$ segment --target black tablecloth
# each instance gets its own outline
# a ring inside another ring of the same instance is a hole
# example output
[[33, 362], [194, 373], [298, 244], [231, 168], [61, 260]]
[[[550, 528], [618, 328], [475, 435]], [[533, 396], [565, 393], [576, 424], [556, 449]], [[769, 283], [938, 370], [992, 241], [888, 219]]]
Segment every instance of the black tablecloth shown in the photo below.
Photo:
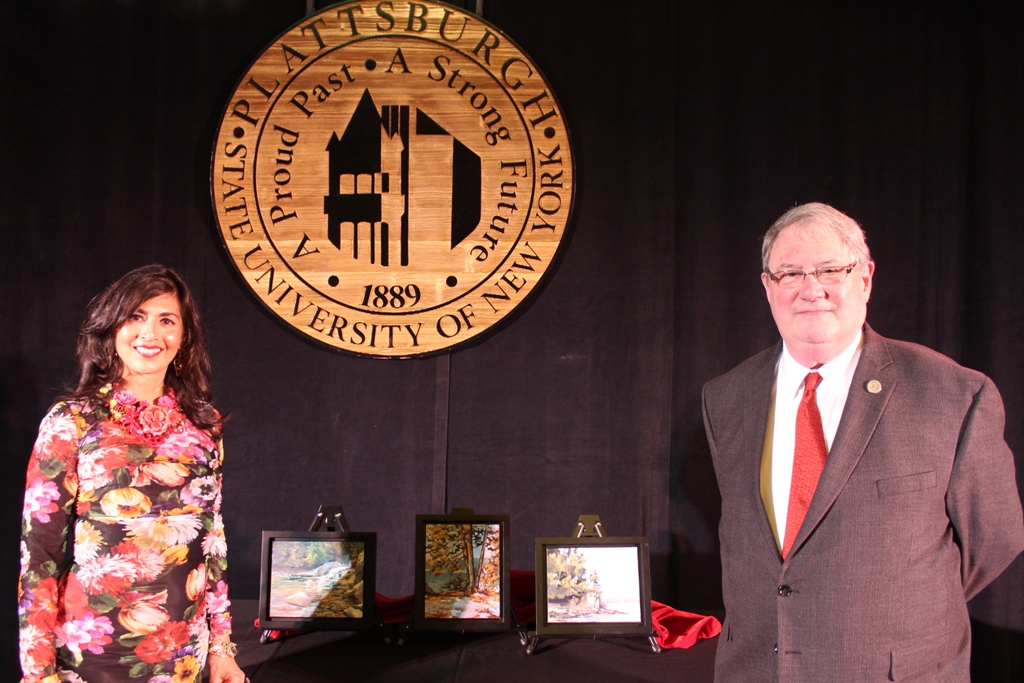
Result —
[[346, 633], [319, 632], [301, 635], [276, 643], [260, 644], [260, 632], [252, 626], [257, 610], [256, 600], [233, 600], [234, 638], [239, 647], [238, 661], [253, 683], [309, 683], [383, 681], [390, 683], [462, 683], [543, 682], [547, 681], [596, 683], [632, 681], [656, 683], [664, 682], [711, 683], [717, 638], [700, 641], [690, 649], [670, 649], [654, 655], [646, 638], [542, 638], [534, 654], [527, 655], [517, 632], [494, 634], [464, 634], [445, 632], [407, 632], [401, 645], [396, 643], [397, 629], [391, 629], [392, 643], [386, 643], [382, 632]]

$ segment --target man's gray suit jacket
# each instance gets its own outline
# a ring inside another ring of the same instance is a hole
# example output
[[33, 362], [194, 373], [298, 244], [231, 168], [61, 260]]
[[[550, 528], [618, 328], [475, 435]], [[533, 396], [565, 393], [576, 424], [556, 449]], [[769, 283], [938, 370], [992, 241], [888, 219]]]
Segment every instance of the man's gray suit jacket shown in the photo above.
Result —
[[1024, 526], [1012, 455], [1003, 438], [1004, 410], [998, 391], [988, 378], [926, 348], [884, 338], [865, 326], [865, 340], [838, 430], [807, 515], [785, 562], [781, 559], [760, 494], [760, 469], [772, 389], [782, 342], [705, 385], [703, 394], [705, 424], [722, 498], [720, 532], [726, 617], [717, 650], [716, 682], [969, 681], [970, 628], [966, 602], [1003, 571], [1024, 547]]

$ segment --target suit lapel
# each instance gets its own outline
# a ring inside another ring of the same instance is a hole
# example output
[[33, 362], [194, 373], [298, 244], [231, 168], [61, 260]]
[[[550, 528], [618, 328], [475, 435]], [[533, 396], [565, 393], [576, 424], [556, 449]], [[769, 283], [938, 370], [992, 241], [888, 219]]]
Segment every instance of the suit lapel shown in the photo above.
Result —
[[[816, 490], [807, 514], [788, 557], [793, 557], [833, 505], [863, 455], [896, 385], [891, 368], [893, 361], [883, 338], [865, 324], [864, 346], [853, 378], [839, 426]], [[868, 388], [873, 379], [879, 384], [872, 384], [873, 391]]]

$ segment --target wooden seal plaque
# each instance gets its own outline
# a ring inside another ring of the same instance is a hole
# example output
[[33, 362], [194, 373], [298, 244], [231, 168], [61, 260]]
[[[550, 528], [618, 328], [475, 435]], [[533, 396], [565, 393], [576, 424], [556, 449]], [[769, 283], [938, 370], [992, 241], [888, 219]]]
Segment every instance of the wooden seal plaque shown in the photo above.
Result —
[[305, 18], [269, 44], [240, 79], [225, 108], [216, 137], [211, 170], [212, 198], [223, 242], [243, 280], [266, 307], [295, 331], [341, 351], [372, 357], [410, 357], [439, 352], [475, 339], [521, 307], [547, 274], [566, 235], [574, 197], [573, 151], [564, 115], [552, 89], [530, 57], [498, 29], [472, 14], [441, 3], [396, 1], [340, 3]]

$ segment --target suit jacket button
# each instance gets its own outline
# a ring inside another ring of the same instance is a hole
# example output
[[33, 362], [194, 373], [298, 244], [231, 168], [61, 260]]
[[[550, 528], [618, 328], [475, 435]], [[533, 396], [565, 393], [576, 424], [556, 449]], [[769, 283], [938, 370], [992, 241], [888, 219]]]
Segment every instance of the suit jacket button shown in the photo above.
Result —
[[781, 585], [778, 589], [778, 594], [783, 597], [787, 597], [791, 596], [792, 592], [792, 588], [787, 585]]
[[776, 643], [774, 646], [774, 652], [777, 653], [778, 653], [778, 647]]

